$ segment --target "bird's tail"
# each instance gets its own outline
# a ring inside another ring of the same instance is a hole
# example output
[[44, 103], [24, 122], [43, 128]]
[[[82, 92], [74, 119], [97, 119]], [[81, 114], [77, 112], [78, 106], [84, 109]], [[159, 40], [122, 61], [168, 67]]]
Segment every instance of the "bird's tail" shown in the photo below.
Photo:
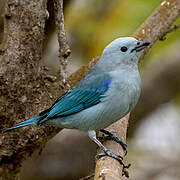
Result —
[[36, 124], [40, 118], [39, 115], [38, 117], [32, 118], [23, 122], [20, 123], [16, 125], [5, 130], [4, 132], [7, 132], [15, 129], [18, 128], [26, 126], [33, 124]]

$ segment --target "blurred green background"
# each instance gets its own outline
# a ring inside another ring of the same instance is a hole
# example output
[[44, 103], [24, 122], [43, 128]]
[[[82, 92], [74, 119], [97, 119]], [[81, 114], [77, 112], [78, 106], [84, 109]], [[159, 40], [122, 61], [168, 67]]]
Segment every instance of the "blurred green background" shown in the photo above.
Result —
[[[180, 46], [180, 29], [167, 35], [165, 41], [158, 41], [151, 49], [139, 66], [143, 81], [141, 98], [136, 108], [131, 115], [128, 134], [128, 152], [127, 161], [131, 163], [130, 174], [130, 179], [135, 180], [180, 180], [180, 140], [180, 107]], [[72, 51], [68, 66], [68, 73], [70, 74], [76, 70], [82, 65], [86, 64], [91, 59], [101, 54], [104, 47], [113, 40], [122, 36], [131, 36], [145, 20], [162, 2], [162, 0], [80, 0], [65, 0], [64, 6], [65, 18], [65, 26], [67, 33], [69, 44]], [[75, 180], [92, 173], [95, 165], [94, 158], [96, 151], [96, 146], [90, 141], [85, 133], [69, 130], [65, 130], [51, 140], [44, 149], [41, 156], [36, 153], [24, 163], [23, 170], [21, 174], [22, 180], [42, 179], [45, 180], [55, 179], [60, 180]], [[45, 63], [49, 68], [49, 73], [56, 76], [58, 59], [58, 44], [53, 21], [50, 11], [50, 18], [47, 23], [43, 59]], [[0, 23], [0, 40], [2, 40], [3, 24], [1, 16]], [[5, 1], [1, 0], [0, 13], [3, 14], [4, 2]], [[175, 24], [180, 24], [180, 18], [179, 18]]]

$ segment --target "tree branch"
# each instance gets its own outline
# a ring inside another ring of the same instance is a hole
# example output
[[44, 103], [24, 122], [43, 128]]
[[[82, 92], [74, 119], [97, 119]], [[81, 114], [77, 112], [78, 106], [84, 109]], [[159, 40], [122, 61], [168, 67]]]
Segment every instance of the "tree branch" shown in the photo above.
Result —
[[[134, 34], [133, 36], [137, 38], [138, 39], [144, 40], [148, 40], [151, 42], [151, 46], [164, 35], [166, 34], [171, 26], [178, 17], [180, 14], [180, 1], [178, 0], [166, 0], [158, 7], [140, 27]], [[95, 180], [104, 180], [102, 179], [111, 180], [118, 180], [122, 179], [122, 166], [115, 160], [111, 158], [107, 157], [104, 157], [96, 161]], [[129, 115], [120, 120], [109, 127], [107, 129], [113, 132], [124, 141], [126, 140], [126, 134], [128, 123]], [[121, 155], [122, 156], [123, 155], [123, 151], [121, 147], [120, 148], [118, 144], [111, 141], [108, 141], [105, 145], [106, 147], [112, 151]], [[149, 51], [147, 50], [146, 50], [141, 58]], [[98, 153], [102, 151], [98, 150]]]
[[67, 74], [66, 69], [67, 63], [67, 59], [71, 52], [68, 44], [67, 41], [66, 33], [64, 27], [64, 23], [63, 6], [63, 0], [53, 0], [54, 2], [54, 10], [55, 18], [56, 30], [58, 34], [59, 49], [60, 67], [60, 73], [63, 78], [61, 81], [63, 83], [65, 83], [66, 75]]
[[151, 46], [144, 51], [144, 55], [147, 53], [150, 48], [156, 41], [161, 39], [161, 38], [167, 34], [172, 25], [178, 17], [180, 12], [179, 6], [180, 2], [177, 0], [164, 0], [160, 5], [146, 20], [139, 28], [134, 34], [135, 35], [132, 35], [138, 39], [146, 39], [150, 41], [151, 42]]

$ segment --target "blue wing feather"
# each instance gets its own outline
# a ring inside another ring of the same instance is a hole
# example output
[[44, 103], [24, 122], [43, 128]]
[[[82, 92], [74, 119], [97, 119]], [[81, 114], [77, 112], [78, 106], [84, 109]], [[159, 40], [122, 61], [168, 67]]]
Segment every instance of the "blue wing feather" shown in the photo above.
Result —
[[88, 108], [95, 105], [99, 103], [104, 96], [105, 93], [108, 89], [112, 81], [110, 76], [107, 74], [103, 74], [90, 79], [86, 79], [82, 80], [85, 82], [80, 82], [77, 86], [69, 91], [57, 100], [52, 106], [52, 107], [45, 111], [41, 113], [40, 114], [40, 115], [47, 114], [46, 118], [42, 119], [37, 124], [41, 124], [49, 119], [50, 119], [67, 116], [78, 112]]

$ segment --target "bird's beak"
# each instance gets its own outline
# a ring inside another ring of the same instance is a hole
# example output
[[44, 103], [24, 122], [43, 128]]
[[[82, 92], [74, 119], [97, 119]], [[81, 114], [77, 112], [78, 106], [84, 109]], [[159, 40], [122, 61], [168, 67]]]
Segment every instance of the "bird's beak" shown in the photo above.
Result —
[[146, 40], [142, 40], [144, 41], [137, 41], [139, 42], [137, 46], [133, 49], [130, 51], [133, 52], [135, 50], [138, 52], [142, 50], [151, 44], [150, 43], [150, 42]]

